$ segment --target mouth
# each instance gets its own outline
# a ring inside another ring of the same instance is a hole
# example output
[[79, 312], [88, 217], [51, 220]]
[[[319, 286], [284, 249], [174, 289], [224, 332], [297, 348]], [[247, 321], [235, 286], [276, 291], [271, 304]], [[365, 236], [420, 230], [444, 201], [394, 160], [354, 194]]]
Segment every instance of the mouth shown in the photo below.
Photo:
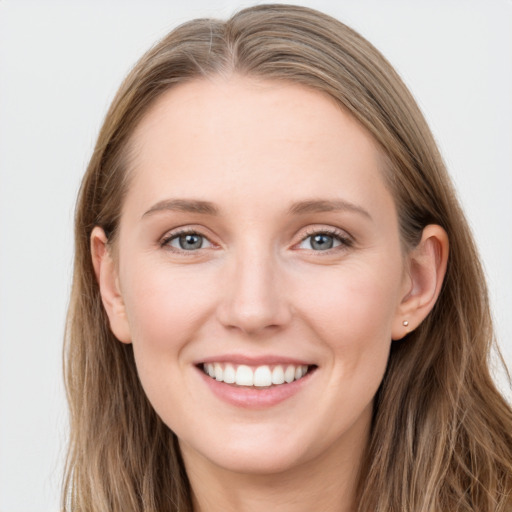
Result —
[[316, 365], [283, 364], [251, 366], [244, 364], [236, 364], [217, 362], [199, 363], [198, 368], [215, 381], [231, 385], [235, 387], [256, 388], [264, 389], [285, 386], [302, 379], [316, 369]]

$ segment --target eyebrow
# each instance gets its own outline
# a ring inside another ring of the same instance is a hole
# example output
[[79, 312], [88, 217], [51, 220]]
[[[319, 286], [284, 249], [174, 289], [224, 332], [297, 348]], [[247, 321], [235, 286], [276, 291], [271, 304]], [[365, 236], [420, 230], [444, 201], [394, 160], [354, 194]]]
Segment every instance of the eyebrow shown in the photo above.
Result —
[[[345, 200], [338, 199], [336, 200], [313, 199], [293, 203], [287, 212], [292, 215], [300, 215], [313, 213], [317, 213], [341, 211], [346, 211], [360, 214], [372, 220], [371, 216], [366, 210], [359, 206]], [[210, 215], [214, 216], [219, 215], [219, 208], [213, 203], [208, 201], [187, 199], [166, 199], [158, 202], [143, 214], [144, 217], [163, 211], [178, 211], [188, 213], [193, 213]]]
[[176, 199], [169, 199], [158, 202], [142, 215], [143, 217], [162, 211], [176, 211], [212, 215], [218, 215], [220, 210], [211, 202], [200, 200]]
[[338, 199], [336, 200], [309, 200], [297, 202], [292, 205], [289, 210], [289, 213], [294, 215], [301, 214], [318, 213], [336, 211], [346, 211], [360, 214], [372, 220], [372, 218], [368, 211], [359, 206], [344, 200]]

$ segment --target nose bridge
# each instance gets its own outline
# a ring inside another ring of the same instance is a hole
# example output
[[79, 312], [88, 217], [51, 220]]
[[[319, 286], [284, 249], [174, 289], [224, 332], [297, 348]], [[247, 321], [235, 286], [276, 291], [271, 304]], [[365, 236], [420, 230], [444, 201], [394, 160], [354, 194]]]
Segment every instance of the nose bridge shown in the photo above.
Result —
[[270, 246], [259, 243], [245, 243], [231, 254], [230, 268], [219, 308], [219, 319], [226, 327], [237, 328], [246, 333], [254, 333], [270, 327], [284, 326], [290, 317], [290, 312], [282, 285], [282, 278], [279, 259]]

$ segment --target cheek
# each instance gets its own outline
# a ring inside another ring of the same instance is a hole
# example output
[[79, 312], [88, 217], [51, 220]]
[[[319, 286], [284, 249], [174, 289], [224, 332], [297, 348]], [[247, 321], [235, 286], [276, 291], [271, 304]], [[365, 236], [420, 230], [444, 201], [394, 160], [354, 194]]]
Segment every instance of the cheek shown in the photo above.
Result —
[[318, 271], [301, 284], [303, 299], [305, 306], [305, 313], [310, 310], [310, 319], [318, 318], [318, 323], [334, 329], [339, 328], [344, 332], [348, 329], [354, 332], [369, 330], [391, 331], [390, 327], [399, 301], [400, 278], [401, 274], [399, 267], [376, 267], [372, 265], [354, 264], [326, 271]]
[[399, 268], [390, 268], [382, 273], [375, 271], [373, 266], [348, 265], [341, 270], [316, 276], [316, 286], [308, 289], [308, 294], [304, 293], [302, 316], [306, 318], [311, 328], [317, 333], [320, 340], [327, 345], [330, 351], [332, 364], [340, 366], [339, 373], [345, 376], [351, 375], [357, 377], [357, 372], [382, 374], [386, 366], [391, 340], [392, 327], [399, 299], [399, 283], [401, 273]]
[[123, 294], [132, 337], [132, 342], [137, 369], [140, 380], [148, 398], [157, 412], [172, 429], [180, 430], [181, 421], [191, 421], [183, 409], [184, 405], [194, 403], [195, 398], [186, 384], [187, 367], [190, 363], [189, 350], [192, 341], [197, 339], [212, 311], [210, 287], [198, 273], [174, 268], [171, 270], [168, 265], [158, 265], [153, 262], [140, 261], [131, 266], [136, 272], [125, 274], [123, 282]]
[[152, 351], [173, 353], [186, 343], [206, 319], [211, 309], [211, 292], [209, 282], [200, 278], [200, 272], [191, 272], [189, 268], [174, 268], [171, 273], [168, 265], [158, 265], [153, 262], [143, 263], [133, 265], [137, 272], [125, 277], [123, 289], [126, 310], [135, 350], [140, 346]]

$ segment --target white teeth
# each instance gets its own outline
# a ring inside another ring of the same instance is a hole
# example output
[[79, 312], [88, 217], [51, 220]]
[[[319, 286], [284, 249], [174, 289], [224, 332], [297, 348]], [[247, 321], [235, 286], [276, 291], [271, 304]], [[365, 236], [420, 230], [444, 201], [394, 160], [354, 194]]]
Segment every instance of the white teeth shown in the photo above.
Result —
[[236, 369], [236, 374], [235, 383], [240, 386], [254, 386], [254, 375], [252, 370], [249, 366], [241, 365]]
[[245, 365], [241, 365], [237, 366], [229, 363], [225, 364], [224, 363], [204, 363], [203, 368], [204, 372], [212, 378], [220, 382], [224, 382], [228, 384], [235, 384], [239, 386], [269, 387], [272, 385], [280, 385], [286, 383], [290, 383], [303, 377], [308, 373], [308, 365], [303, 365], [299, 366], [289, 365], [285, 368], [281, 365], [277, 365], [273, 368], [268, 365], [264, 365], [256, 367], [252, 367]]
[[296, 368], [295, 373], [295, 380], [297, 380], [299, 379], [307, 373], [307, 366], [300, 366]]
[[295, 377], [295, 367], [293, 366], [288, 366], [285, 371], [284, 374], [284, 378], [287, 383], [290, 383], [294, 381]]
[[283, 384], [285, 381], [284, 371], [282, 367], [282, 366], [279, 365], [274, 368], [272, 372], [272, 384], [276, 385]]
[[224, 369], [223, 379], [225, 383], [229, 383], [230, 384], [235, 383], [236, 379], [236, 373], [234, 367], [230, 364], [226, 364], [225, 368]]
[[269, 366], [260, 366], [255, 370], [254, 375], [254, 386], [261, 387], [266, 387], [272, 385], [272, 375]]

